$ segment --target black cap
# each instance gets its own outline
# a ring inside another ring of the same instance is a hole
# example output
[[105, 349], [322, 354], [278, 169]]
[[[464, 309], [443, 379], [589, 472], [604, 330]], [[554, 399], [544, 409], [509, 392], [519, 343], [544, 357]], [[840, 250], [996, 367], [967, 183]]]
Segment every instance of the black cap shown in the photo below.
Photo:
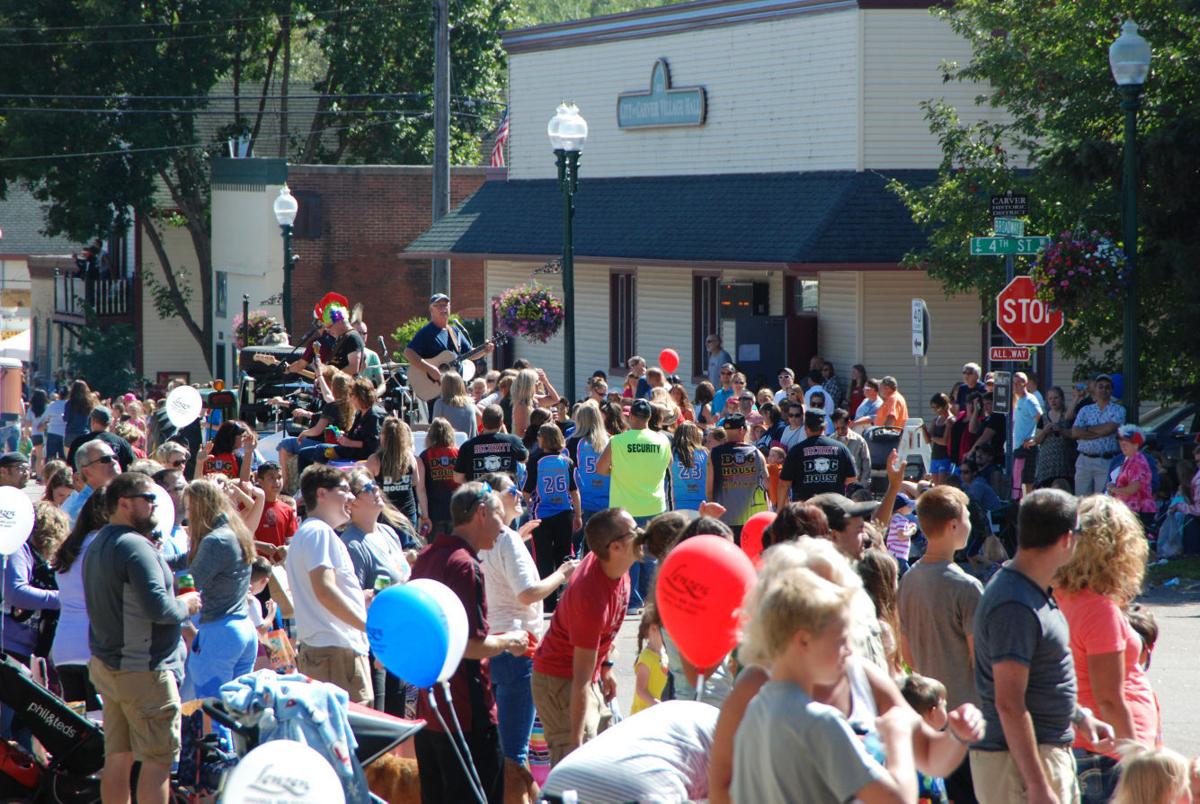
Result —
[[834, 492], [830, 492], [816, 495], [808, 499], [807, 503], [819, 506], [826, 515], [830, 528], [836, 530], [843, 530], [846, 526], [848, 520], [854, 517], [866, 517], [874, 513], [879, 506], [879, 502], [873, 501], [856, 502], [841, 494]]
[[18, 451], [11, 451], [0, 455], [0, 467], [10, 467], [29, 463], [28, 457]]
[[807, 410], [804, 415], [804, 424], [807, 429], [814, 430], [824, 430], [825, 422], [824, 414], [818, 410]]
[[746, 428], [746, 420], [745, 416], [739, 413], [733, 413], [726, 416], [723, 421], [723, 427], [727, 430], [741, 430]]
[[651, 414], [651, 405], [644, 399], [637, 399], [631, 404], [630, 411], [630, 415], [640, 418], [649, 418]]
[[450, 301], [449, 296], [443, 293], [435, 293], [430, 297], [429, 302], [430, 305], [443, 301]]

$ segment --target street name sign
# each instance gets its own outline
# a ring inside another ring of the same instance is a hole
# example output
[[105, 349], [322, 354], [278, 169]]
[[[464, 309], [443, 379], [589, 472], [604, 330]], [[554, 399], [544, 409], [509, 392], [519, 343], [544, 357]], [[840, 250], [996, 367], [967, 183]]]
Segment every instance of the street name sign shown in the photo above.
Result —
[[1049, 236], [1009, 237], [970, 237], [970, 256], [1001, 256], [1010, 254], [1021, 255], [1034, 255], [1050, 244]]
[[1023, 238], [1025, 235], [1025, 223], [1023, 220], [1007, 218], [997, 218], [994, 222], [994, 231], [997, 236], [1005, 236]]
[[990, 362], [1029, 362], [1031, 354], [1029, 347], [1017, 346], [991, 346], [989, 352]]

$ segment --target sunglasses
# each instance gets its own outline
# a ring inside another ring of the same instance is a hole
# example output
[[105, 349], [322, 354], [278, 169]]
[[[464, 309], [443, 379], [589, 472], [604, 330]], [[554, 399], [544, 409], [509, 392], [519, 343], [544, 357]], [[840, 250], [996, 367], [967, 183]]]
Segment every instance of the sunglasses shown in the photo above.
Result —
[[366, 493], [370, 493], [373, 494], [379, 490], [379, 486], [373, 482], [366, 482], [356, 494], [356, 496]]
[[107, 454], [98, 458], [83, 465], [84, 467], [99, 463], [110, 464], [116, 461], [116, 456], [111, 454]]
[[151, 492], [146, 492], [142, 493], [126, 495], [122, 495], [124, 499], [142, 499], [151, 504], [152, 506], [156, 501], [156, 495]]
[[186, 465], [188, 458], [182, 458], [169, 462], [168, 467], [177, 469], [183, 467]]

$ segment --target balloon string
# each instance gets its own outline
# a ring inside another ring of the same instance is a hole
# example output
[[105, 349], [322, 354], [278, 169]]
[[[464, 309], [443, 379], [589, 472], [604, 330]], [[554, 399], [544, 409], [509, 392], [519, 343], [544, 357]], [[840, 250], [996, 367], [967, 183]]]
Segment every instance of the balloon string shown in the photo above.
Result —
[[440, 685], [446, 698], [457, 734], [461, 738], [464, 750], [471, 775], [479, 791], [483, 793], [483, 786], [480, 778], [474, 765], [472, 757], [455, 709], [452, 702], [451, 691], [448, 682], [442, 681]]
[[458, 743], [453, 734], [448, 727], [438, 708], [432, 687], [427, 690], [429, 703], [444, 733], [450, 737], [452, 747], [459, 763], [468, 774], [468, 780], [479, 804], [487, 804], [486, 799], [480, 788], [476, 786], [475, 780], [468, 769], [468, 765], [459, 749]]
[[698, 702], [702, 702], [706, 678], [704, 674], [698, 674], [697, 679], [695, 701]]
[[[7, 601], [6, 579], [7, 559], [7, 554], [0, 554], [0, 601]], [[0, 652], [5, 652], [5, 644], [4, 635], [6, 615], [0, 613]]]

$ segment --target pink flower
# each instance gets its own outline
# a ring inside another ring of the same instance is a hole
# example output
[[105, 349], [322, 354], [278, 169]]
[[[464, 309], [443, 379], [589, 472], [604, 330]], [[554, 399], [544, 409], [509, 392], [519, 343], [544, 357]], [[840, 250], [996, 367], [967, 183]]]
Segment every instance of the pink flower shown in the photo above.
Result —
[[1060, 287], [1065, 288], [1069, 287], [1069, 282], [1065, 280], [1064, 280], [1060, 282]]

